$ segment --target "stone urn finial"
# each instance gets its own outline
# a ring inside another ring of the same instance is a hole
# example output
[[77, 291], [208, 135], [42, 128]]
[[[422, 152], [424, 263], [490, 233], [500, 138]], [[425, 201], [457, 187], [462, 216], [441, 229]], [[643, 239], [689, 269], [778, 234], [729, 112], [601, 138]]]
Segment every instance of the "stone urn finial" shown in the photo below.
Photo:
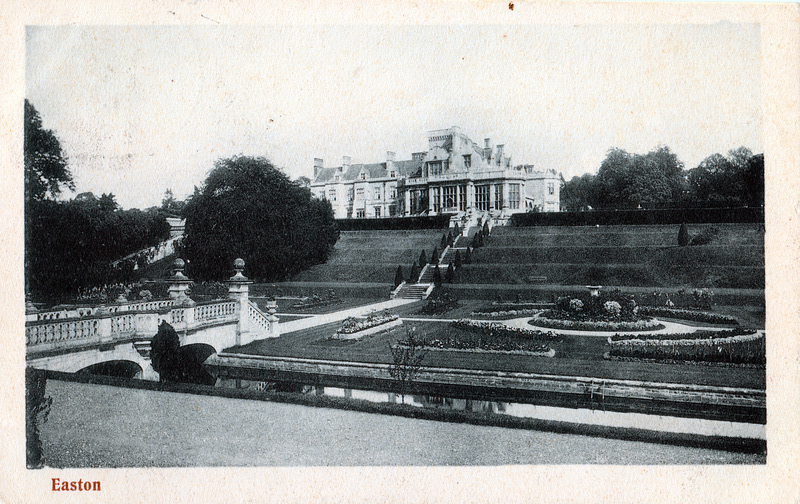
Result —
[[235, 274], [231, 277], [230, 281], [248, 281], [247, 277], [244, 276], [242, 272], [245, 266], [245, 261], [241, 258], [237, 258], [234, 262], [234, 268]]
[[173, 264], [174, 273], [173, 278], [178, 279], [185, 280], [183, 279], [188, 279], [183, 273], [184, 267], [185, 269], [185, 264], [184, 260], [180, 258], [176, 258]]

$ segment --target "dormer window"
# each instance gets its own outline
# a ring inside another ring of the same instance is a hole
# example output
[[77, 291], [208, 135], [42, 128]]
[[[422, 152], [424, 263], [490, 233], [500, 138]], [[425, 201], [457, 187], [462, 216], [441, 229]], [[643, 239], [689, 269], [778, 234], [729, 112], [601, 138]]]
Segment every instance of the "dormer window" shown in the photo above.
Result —
[[390, 173], [390, 177], [392, 178], [396, 177], [396, 173], [395, 171], [391, 171]]
[[363, 171], [360, 175], [360, 179], [363, 180], [367, 179], [366, 178], [366, 173], [364, 172]]
[[466, 168], [470, 168], [471, 166], [471, 155], [465, 155], [463, 156], [464, 162], [464, 167]]

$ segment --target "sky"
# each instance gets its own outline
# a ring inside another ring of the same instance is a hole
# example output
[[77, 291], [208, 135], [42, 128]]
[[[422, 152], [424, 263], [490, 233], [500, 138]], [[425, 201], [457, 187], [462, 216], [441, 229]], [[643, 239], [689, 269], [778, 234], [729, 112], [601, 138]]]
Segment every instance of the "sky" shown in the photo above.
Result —
[[565, 178], [596, 172], [610, 147], [643, 154], [661, 145], [669, 146], [690, 169], [712, 154], [746, 146], [756, 153], [763, 151], [760, 26], [723, 22], [711, 24], [653, 25], [573, 25], [343, 26], [29, 26], [26, 30], [26, 96], [60, 140], [76, 182], [76, 192], [113, 193], [124, 208], [158, 206], [167, 188], [182, 200], [201, 184], [216, 160], [237, 155], [265, 156], [293, 178], [312, 175], [314, 157], [323, 158], [325, 166], [341, 165], [342, 156], [351, 156], [354, 163], [385, 161], [387, 151], [397, 152], [397, 159], [410, 159], [411, 153], [427, 149], [427, 131], [458, 125], [473, 141], [504, 144], [514, 163], [559, 170]]

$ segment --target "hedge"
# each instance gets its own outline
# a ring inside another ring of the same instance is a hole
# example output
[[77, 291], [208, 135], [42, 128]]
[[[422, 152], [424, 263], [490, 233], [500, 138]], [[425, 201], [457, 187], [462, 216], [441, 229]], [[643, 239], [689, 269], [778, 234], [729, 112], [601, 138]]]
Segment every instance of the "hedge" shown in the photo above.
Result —
[[336, 219], [337, 228], [341, 231], [376, 230], [400, 230], [423, 229], [448, 229], [451, 216], [447, 214], [432, 216], [424, 216], [402, 217], [350, 219]]
[[582, 212], [545, 212], [513, 214], [509, 222], [510, 226], [576, 226], [599, 225], [639, 225], [697, 223], [764, 223], [764, 209], [751, 207], [733, 207], [731, 208], [672, 208], [641, 210], [597, 210]]

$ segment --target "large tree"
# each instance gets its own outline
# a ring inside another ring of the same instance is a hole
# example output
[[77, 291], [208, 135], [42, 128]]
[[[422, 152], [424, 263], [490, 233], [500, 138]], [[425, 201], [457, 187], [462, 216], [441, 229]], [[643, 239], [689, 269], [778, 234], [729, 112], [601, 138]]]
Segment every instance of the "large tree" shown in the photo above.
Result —
[[329, 202], [312, 197], [310, 190], [291, 180], [264, 158], [235, 157], [217, 161], [202, 187], [190, 198], [185, 209], [186, 225], [184, 252], [188, 261], [187, 272], [197, 279], [218, 279], [228, 276], [234, 259], [241, 256], [247, 263], [246, 274], [259, 280], [271, 281], [284, 279], [310, 266], [327, 260], [339, 234]]
[[744, 146], [737, 149], [729, 151], [727, 156], [717, 153], [706, 158], [696, 167], [689, 171], [688, 180], [693, 199], [704, 202], [759, 205], [763, 204], [764, 172], [763, 155], [754, 156], [750, 150]]
[[74, 183], [68, 164], [66, 156], [62, 151], [60, 143], [52, 130], [43, 129], [41, 118], [33, 105], [26, 99], [24, 103], [24, 169], [25, 201], [36, 201], [59, 196], [64, 188], [74, 191]]
[[632, 208], [674, 201], [678, 201], [681, 197], [684, 187], [683, 164], [668, 147], [662, 146], [646, 154], [630, 154], [621, 149], [614, 148], [609, 151], [599, 170], [594, 182], [598, 206], [605, 208]]

